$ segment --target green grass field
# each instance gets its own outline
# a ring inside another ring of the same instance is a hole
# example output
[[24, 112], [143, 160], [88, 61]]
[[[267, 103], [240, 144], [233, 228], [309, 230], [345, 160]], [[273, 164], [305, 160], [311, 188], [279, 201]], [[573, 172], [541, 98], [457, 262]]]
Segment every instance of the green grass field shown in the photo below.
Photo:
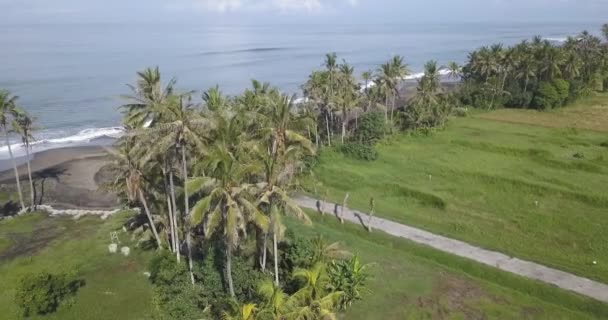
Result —
[[[370, 197], [376, 198], [376, 215], [492, 249], [602, 281], [608, 283], [608, 235], [605, 231], [605, 222], [608, 217], [608, 133], [589, 129], [588, 122], [576, 121], [571, 109], [566, 108], [546, 113], [534, 112], [535, 122], [545, 118], [545, 126], [537, 126], [515, 123], [533, 111], [504, 110], [476, 115], [470, 118], [453, 119], [445, 130], [429, 136], [398, 136], [378, 147], [380, 159], [372, 163], [353, 160], [331, 151], [324, 151], [314, 174], [327, 190], [329, 199], [341, 203], [346, 192], [350, 193], [349, 206], [369, 212]], [[608, 95], [590, 100], [595, 104], [576, 107], [572, 110], [584, 110], [594, 108], [595, 119], [608, 129]], [[557, 119], [568, 119], [573, 124], [580, 123], [579, 127], [550, 127]], [[590, 119], [584, 112], [579, 112], [584, 119]]]
[[329, 241], [338, 241], [346, 248], [360, 256], [364, 262], [373, 262], [369, 270], [372, 275], [364, 300], [356, 303], [343, 315], [342, 319], [552, 319], [600, 319], [608, 317], [608, 305], [562, 291], [553, 287], [493, 269], [489, 267], [379, 232], [369, 233], [357, 225], [347, 223], [342, 225], [332, 216], [319, 217], [316, 213], [308, 212], [314, 221], [313, 227], [306, 227], [290, 221], [288, 225], [298, 233], [311, 236], [320, 234]]
[[7, 239], [8, 244], [0, 246], [0, 319], [21, 319], [14, 301], [15, 289], [20, 278], [27, 273], [44, 271], [55, 272], [70, 270], [76, 271], [86, 282], [77, 295], [74, 305], [69, 308], [61, 308], [55, 313], [39, 319], [149, 319], [151, 308], [151, 286], [144, 274], [150, 253], [134, 249], [130, 242], [130, 235], [119, 232], [121, 240], [133, 249], [129, 257], [109, 253], [107, 247], [110, 242], [110, 232], [120, 227], [125, 217], [124, 213], [105, 222], [96, 217], [88, 217], [77, 220], [69, 218], [51, 218], [41, 214], [33, 214], [0, 222], [0, 239]]
[[[371, 262], [370, 271], [372, 275], [364, 300], [356, 303], [340, 319], [601, 319], [608, 316], [608, 306], [549, 286], [531, 281], [378, 232], [370, 234], [353, 224], [341, 225], [329, 216], [322, 218], [311, 212], [314, 222], [313, 227], [307, 227], [287, 220], [288, 225], [297, 233], [308, 236], [322, 235], [330, 241], [339, 241], [349, 250], [360, 255], [364, 262]], [[118, 216], [104, 222], [95, 217], [85, 218], [77, 221], [66, 218], [49, 218], [39, 213], [0, 222], [0, 236], [13, 239], [10, 246], [0, 250], [0, 314], [7, 319], [20, 319], [14, 302], [14, 290], [19, 278], [26, 273], [44, 270], [75, 270], [87, 283], [76, 295], [74, 306], [62, 308], [54, 314], [34, 319], [150, 319], [152, 289], [143, 273], [151, 253], [135, 249], [129, 258], [107, 252], [110, 231], [118, 229], [126, 215]], [[122, 242], [129, 243], [130, 236], [119, 232]]]

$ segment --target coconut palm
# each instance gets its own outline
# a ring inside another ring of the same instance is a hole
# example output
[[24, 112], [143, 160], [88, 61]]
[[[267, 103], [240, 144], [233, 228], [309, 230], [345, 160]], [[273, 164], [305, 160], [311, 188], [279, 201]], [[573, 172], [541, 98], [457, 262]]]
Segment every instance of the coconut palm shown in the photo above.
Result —
[[462, 67], [456, 62], [452, 61], [447, 64], [448, 75], [447, 73], [449, 79], [451, 79], [456, 80], [461, 78], [462, 74]]
[[224, 320], [254, 320], [256, 319], [255, 315], [257, 311], [257, 306], [254, 304], [245, 304], [238, 308], [237, 312], [236, 312], [232, 314], [225, 311], [222, 314], [221, 319]]
[[207, 238], [216, 233], [223, 236], [227, 261], [225, 265], [230, 295], [235, 297], [232, 275], [231, 261], [233, 252], [239, 245], [240, 239], [246, 235], [246, 225], [251, 224], [262, 230], [268, 230], [268, 220], [255, 205], [256, 186], [247, 183], [249, 177], [259, 171], [257, 165], [251, 161], [247, 161], [248, 155], [243, 139], [246, 135], [242, 130], [242, 119], [237, 115], [222, 114], [216, 117], [217, 125], [213, 134], [214, 139], [209, 148], [209, 153], [198, 168], [207, 175], [191, 179], [188, 184], [187, 189], [191, 191], [191, 195], [199, 194], [203, 196], [194, 206], [190, 214], [190, 220], [193, 225], [203, 224], [204, 233]]
[[367, 102], [367, 106], [364, 111], [367, 112], [371, 107], [372, 101], [371, 96], [371, 92], [370, 88], [372, 85], [373, 74], [372, 71], [366, 71], [362, 73], [362, 78], [364, 82], [364, 86], [363, 91], [366, 97]]
[[258, 285], [257, 292], [263, 303], [261, 310], [259, 312], [259, 316], [268, 316], [274, 320], [284, 320], [284, 315], [288, 312], [289, 296], [283, 291], [281, 287], [269, 280], [265, 280]]
[[14, 118], [18, 111], [16, 104], [18, 97], [16, 96], [12, 96], [8, 91], [4, 90], [0, 90], [0, 126], [2, 129], [5, 136], [5, 141], [13, 167], [16, 181], [17, 188], [20, 204], [22, 209], [26, 209], [23, 197], [17, 165], [13, 154], [9, 139], [8, 127], [11, 122], [11, 118]]
[[305, 285], [291, 297], [289, 303], [291, 311], [286, 314], [286, 318], [291, 319], [305, 320], [310, 319], [337, 319], [333, 311], [339, 303], [344, 292], [338, 291], [331, 292], [327, 290], [328, 286], [328, 280], [325, 263], [318, 263], [309, 269], [299, 269], [294, 272], [294, 277], [301, 279]]
[[106, 150], [113, 155], [114, 161], [111, 168], [116, 175], [113, 185], [114, 191], [122, 192], [127, 196], [127, 200], [131, 203], [138, 201], [144, 208], [150, 228], [157, 243], [158, 248], [162, 249], [162, 242], [157, 231], [156, 225], [149, 208], [148, 202], [144, 193], [144, 185], [146, 182], [144, 171], [135, 157], [130, 141], [130, 136], [122, 139], [117, 150], [111, 149]]
[[35, 196], [35, 191], [32, 177], [30, 153], [30, 144], [34, 139], [32, 133], [34, 129], [33, 126], [34, 119], [23, 110], [17, 110], [15, 114], [15, 118], [13, 121], [13, 129], [21, 138], [23, 146], [26, 151], [26, 164], [28, 172], [28, 176], [30, 187], [30, 193], [31, 207], [34, 211], [36, 209]]
[[[297, 172], [298, 167], [302, 166], [301, 159], [304, 155], [311, 155], [315, 153], [312, 142], [294, 130], [297, 125], [297, 119], [295, 114], [292, 110], [294, 106], [290, 97], [275, 95], [268, 107], [261, 111], [262, 124], [259, 133], [261, 144], [256, 143], [254, 148], [256, 157], [264, 166], [264, 181], [258, 204], [270, 217], [271, 225], [270, 230], [273, 237], [273, 250], [275, 273], [275, 283], [279, 285], [277, 238], [282, 232], [283, 228], [280, 219], [280, 212], [290, 215], [310, 225], [309, 217], [294, 202], [286, 191], [290, 186], [291, 179]], [[264, 255], [266, 249], [264, 245]]]
[[140, 128], [144, 126], [149, 126], [157, 120], [157, 115], [156, 111], [159, 109], [159, 105], [163, 104], [169, 96], [173, 94], [176, 79], [171, 79], [166, 86], [162, 86], [160, 69], [157, 67], [153, 69], [149, 68], [137, 73], [138, 78], [135, 86], [127, 84], [131, 91], [131, 95], [124, 95], [121, 97], [128, 102], [121, 106], [125, 114], [124, 123], [133, 128]]

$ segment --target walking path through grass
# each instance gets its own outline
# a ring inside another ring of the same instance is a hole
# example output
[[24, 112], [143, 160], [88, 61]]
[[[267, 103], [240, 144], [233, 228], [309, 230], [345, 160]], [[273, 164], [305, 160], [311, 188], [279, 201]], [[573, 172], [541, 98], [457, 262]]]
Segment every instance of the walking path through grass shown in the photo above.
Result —
[[[432, 247], [436, 249], [473, 260], [506, 271], [532, 279], [538, 280], [571, 291], [608, 303], [608, 285], [534, 263], [507, 256], [501, 253], [484, 249], [459, 241], [377, 217], [373, 217], [370, 224], [373, 229], [377, 229], [392, 235], [403, 238]], [[342, 215], [344, 220], [367, 225], [369, 216], [363, 213], [345, 208]], [[317, 200], [300, 195], [296, 200], [301, 207], [318, 210]], [[322, 211], [330, 213], [327, 209], [336, 208], [336, 204], [325, 202], [320, 203]]]

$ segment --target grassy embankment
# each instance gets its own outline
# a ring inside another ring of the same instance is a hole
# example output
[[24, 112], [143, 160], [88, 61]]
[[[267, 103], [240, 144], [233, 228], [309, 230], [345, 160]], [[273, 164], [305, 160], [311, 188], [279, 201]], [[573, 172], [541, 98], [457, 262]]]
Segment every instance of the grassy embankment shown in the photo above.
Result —
[[376, 198], [376, 215], [571, 272], [608, 283], [608, 235], [605, 231], [605, 223], [608, 213], [608, 95], [604, 94], [583, 101], [576, 106], [543, 113], [523, 110], [500, 110], [452, 120], [446, 129], [431, 136], [398, 136], [379, 146], [380, 159], [372, 163], [353, 160], [331, 151], [323, 152], [320, 165], [315, 169], [316, 177], [323, 182], [331, 200], [341, 203], [346, 192], [350, 193], [349, 206], [368, 212], [370, 197]]

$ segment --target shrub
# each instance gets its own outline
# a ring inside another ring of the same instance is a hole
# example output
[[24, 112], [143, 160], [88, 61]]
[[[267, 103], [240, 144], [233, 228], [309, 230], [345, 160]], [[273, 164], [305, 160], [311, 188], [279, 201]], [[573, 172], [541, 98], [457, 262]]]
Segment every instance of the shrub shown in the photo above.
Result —
[[23, 277], [20, 282], [15, 297], [16, 303], [22, 311], [23, 316], [27, 317], [31, 315], [39, 314], [41, 315], [55, 312], [65, 299], [75, 295], [79, 288], [84, 285], [84, 281], [77, 279], [75, 275], [68, 273], [53, 274], [45, 272], [34, 274], [29, 274]]
[[559, 99], [559, 104], [564, 106], [566, 102], [567, 102], [570, 95], [570, 84], [566, 81], [562, 79], [557, 79], [553, 81], [553, 85], [558, 95]]
[[545, 110], [550, 109], [560, 104], [560, 96], [558, 92], [554, 86], [550, 83], [546, 82], [542, 82], [539, 86], [534, 99], [534, 104], [537, 108]]
[[372, 145], [359, 143], [346, 143], [338, 147], [338, 150], [345, 155], [352, 158], [360, 160], [369, 161], [373, 161], [377, 160], [379, 156], [378, 153]]
[[339, 304], [341, 309], [343, 310], [352, 305], [353, 302], [362, 299], [362, 295], [369, 275], [366, 270], [368, 266], [361, 263], [358, 256], [354, 256], [348, 260], [334, 261], [330, 264], [328, 269], [329, 283], [330, 290], [343, 292]]
[[357, 129], [355, 130], [354, 137], [357, 142], [365, 144], [374, 144], [383, 137], [385, 133], [387, 128], [385, 123], [384, 114], [380, 112], [371, 112], [365, 114], [359, 119], [359, 123]]
[[155, 314], [158, 319], [195, 319], [199, 318], [205, 306], [209, 304], [201, 287], [192, 285], [189, 280], [189, 275], [185, 264], [176, 262], [174, 256], [168, 252], [163, 252], [152, 259], [149, 266], [150, 272], [150, 280], [155, 285], [154, 292], [153, 302], [157, 312]]
[[453, 115], [457, 117], [468, 117], [469, 115], [469, 107], [457, 107], [452, 110]]

